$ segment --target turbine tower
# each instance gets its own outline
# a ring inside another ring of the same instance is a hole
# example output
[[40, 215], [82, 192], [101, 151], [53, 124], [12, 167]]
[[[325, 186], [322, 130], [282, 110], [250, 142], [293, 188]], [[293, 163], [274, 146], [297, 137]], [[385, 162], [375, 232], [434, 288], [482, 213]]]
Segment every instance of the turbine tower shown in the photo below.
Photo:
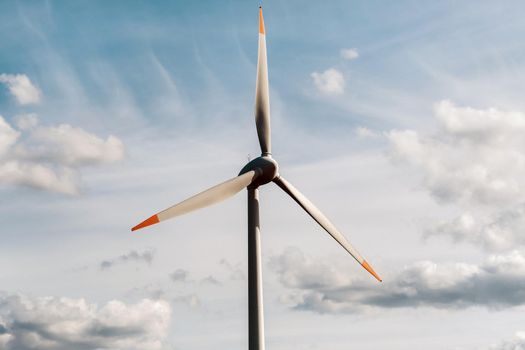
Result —
[[255, 101], [255, 118], [259, 142], [262, 154], [245, 165], [236, 177], [208, 189], [152, 216], [132, 228], [133, 231], [161, 222], [222, 201], [246, 188], [248, 196], [248, 283], [249, 305], [249, 350], [264, 350], [264, 325], [262, 283], [261, 246], [259, 216], [259, 187], [272, 182], [276, 184], [292, 198], [365, 269], [380, 282], [380, 278], [368, 263], [347, 240], [318, 208], [291, 184], [280, 175], [278, 164], [272, 157], [271, 150], [271, 140], [269, 90], [266, 45], [266, 38], [262, 7], [259, 7], [259, 31], [258, 56]]

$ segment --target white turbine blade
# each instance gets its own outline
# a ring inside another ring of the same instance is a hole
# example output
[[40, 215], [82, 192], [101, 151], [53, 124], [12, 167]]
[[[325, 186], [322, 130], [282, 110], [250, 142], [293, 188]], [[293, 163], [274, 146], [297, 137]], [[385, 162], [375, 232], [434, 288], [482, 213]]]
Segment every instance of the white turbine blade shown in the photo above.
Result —
[[256, 87], [255, 110], [255, 115], [257, 131], [260, 145], [263, 155], [271, 154], [271, 139], [270, 116], [269, 89], [266, 46], [264, 19], [263, 18], [262, 7], [259, 8], [259, 38], [257, 72]]
[[371, 274], [379, 281], [381, 282], [382, 280], [367, 262], [337, 229], [320, 210], [291, 184], [280, 176], [272, 180], [287, 193], [323, 228], [351, 255]]
[[152, 216], [132, 228], [133, 231], [143, 228], [174, 217], [182, 215], [187, 213], [222, 201], [232, 196], [240, 191], [250, 185], [257, 175], [256, 171], [250, 171], [239, 176], [226, 181], [202, 192], [179, 203]]

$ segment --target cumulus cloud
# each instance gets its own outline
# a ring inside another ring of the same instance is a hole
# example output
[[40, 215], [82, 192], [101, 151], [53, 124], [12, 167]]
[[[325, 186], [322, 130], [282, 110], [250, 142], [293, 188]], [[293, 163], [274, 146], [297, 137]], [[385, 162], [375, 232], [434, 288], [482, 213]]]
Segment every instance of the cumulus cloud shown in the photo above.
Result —
[[525, 348], [525, 332], [516, 332], [514, 339], [505, 341], [500, 343], [500, 344], [490, 347], [490, 350], [524, 350]]
[[492, 255], [483, 264], [449, 263], [439, 264], [429, 261], [417, 262], [386, 278], [384, 284], [378, 284], [371, 280], [348, 275], [344, 269], [337, 269], [325, 262], [307, 257], [299, 251], [294, 249], [272, 259], [271, 266], [277, 273], [282, 284], [290, 290], [281, 299], [296, 309], [313, 311], [320, 313], [352, 313], [359, 312], [372, 308], [381, 308], [428, 307], [446, 309], [459, 309], [476, 306], [498, 309], [511, 307], [525, 304], [525, 257], [521, 252], [515, 251], [505, 255]]
[[340, 52], [341, 57], [346, 60], [353, 60], [358, 58], [359, 56], [358, 50], [354, 48], [351, 48], [347, 49], [342, 49]]
[[100, 263], [100, 269], [105, 270], [114, 267], [115, 265], [127, 263], [132, 262], [151, 264], [154, 258], [155, 250], [149, 249], [142, 252], [138, 252], [133, 250], [128, 253], [112, 259], [105, 260]]
[[334, 287], [343, 286], [350, 282], [350, 279], [333, 266], [323, 263], [319, 261], [307, 258], [300, 249], [291, 247], [286, 249], [284, 253], [280, 255], [272, 257], [270, 262], [270, 266], [278, 275], [282, 284], [287, 287], [291, 288], [306, 289], [304, 290], [312, 289]]
[[20, 135], [20, 133], [12, 128], [5, 120], [1, 115], [0, 118], [0, 156], [4, 155], [18, 139]]
[[18, 115], [13, 119], [15, 119], [15, 123], [18, 129], [23, 130], [31, 129], [32, 128], [37, 126], [39, 122], [38, 117], [37, 115], [33, 113], [28, 113], [30, 114], [24, 114]]
[[343, 74], [335, 68], [331, 68], [320, 73], [316, 72], [311, 73], [311, 76], [316, 87], [321, 93], [328, 95], [340, 95], [344, 93], [345, 84], [345, 80]]
[[57, 126], [39, 126], [37, 115], [32, 114], [18, 116], [15, 120], [19, 130], [16, 130], [0, 115], [0, 184], [29, 187], [68, 194], [77, 194], [79, 190], [79, 168], [83, 166], [105, 164], [115, 162], [123, 158], [124, 154], [124, 147], [122, 142], [114, 136], [110, 135], [107, 139], [103, 139], [82, 129], [65, 124]]
[[0, 83], [6, 84], [8, 88], [10, 93], [15, 97], [19, 104], [23, 105], [30, 104], [35, 104], [40, 102], [41, 97], [41, 93], [39, 89], [35, 86], [25, 74], [0, 74]]
[[0, 159], [0, 184], [6, 184], [14, 186], [20, 186], [46, 190], [60, 193], [73, 195], [78, 193], [78, 177], [76, 172], [72, 169], [65, 167], [55, 167], [51, 165], [34, 162], [27, 162], [15, 160], [10, 160], [3, 162]]
[[421, 170], [424, 176], [424, 185], [434, 197], [441, 201], [448, 202], [460, 201], [473, 204], [490, 205], [512, 204], [525, 201], [525, 128], [525, 114], [518, 112], [506, 112], [495, 109], [480, 110], [468, 107], [459, 107], [448, 101], [443, 101], [435, 105], [434, 113], [442, 129], [434, 135], [424, 135], [412, 130], [394, 130], [386, 134], [392, 145], [392, 153], [395, 159], [407, 162]]
[[30, 158], [43, 159], [48, 159], [61, 164], [72, 165], [84, 165], [110, 163], [117, 161], [123, 158], [124, 149], [123, 144], [119, 139], [111, 135], [105, 140], [83, 130], [66, 124], [62, 124], [55, 127], [40, 127], [35, 129], [31, 134], [31, 144], [19, 152]]
[[0, 348], [7, 350], [25, 350], [36, 349], [61, 350], [130, 349], [162, 349], [171, 316], [171, 308], [167, 302], [160, 300], [153, 301], [145, 299], [136, 304], [126, 304], [118, 300], [111, 301], [102, 306], [88, 303], [85, 299], [76, 299], [49, 297], [33, 298], [21, 295], [1, 295], [0, 300]]
[[500, 251], [523, 247], [525, 238], [525, 113], [513, 111], [504, 111], [493, 108], [485, 109], [476, 109], [469, 107], [460, 107], [447, 100], [437, 103], [434, 107], [434, 114], [440, 128], [432, 134], [423, 134], [413, 130], [393, 130], [386, 134], [392, 145], [392, 155], [395, 160], [409, 163], [423, 174], [423, 187], [440, 202], [457, 203], [469, 210], [447, 222], [442, 222], [425, 232], [425, 237], [448, 236], [456, 242], [469, 242], [480, 246], [489, 251]]
[[477, 219], [473, 214], [465, 213], [450, 221], [441, 223], [425, 232], [425, 237], [444, 236], [450, 237], [455, 242], [468, 242], [480, 246], [489, 251], [501, 251], [510, 250], [525, 246], [525, 205], [522, 204], [512, 208], [499, 211], [495, 216], [481, 216]]

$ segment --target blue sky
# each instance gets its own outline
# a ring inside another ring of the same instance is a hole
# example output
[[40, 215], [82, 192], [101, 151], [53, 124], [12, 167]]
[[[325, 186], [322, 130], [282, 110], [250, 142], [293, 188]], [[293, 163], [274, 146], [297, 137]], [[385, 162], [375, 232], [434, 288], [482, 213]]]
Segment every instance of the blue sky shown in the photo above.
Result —
[[[525, 87], [524, 4], [519, 1], [374, 1], [268, 1], [263, 1], [267, 35], [274, 153], [283, 175], [317, 204], [352, 241], [386, 281], [375, 284], [349, 256], [273, 185], [261, 190], [267, 346], [273, 349], [479, 349], [502, 350], [525, 347], [523, 316], [525, 268], [525, 105], [522, 94]], [[243, 1], [41, 1], [5, 1], [0, 4], [0, 258], [0, 349], [230, 349], [244, 349], [247, 341], [245, 195], [133, 235], [128, 229], [145, 217], [236, 174], [247, 160], [259, 154], [253, 115], [257, 41], [257, 2]]]

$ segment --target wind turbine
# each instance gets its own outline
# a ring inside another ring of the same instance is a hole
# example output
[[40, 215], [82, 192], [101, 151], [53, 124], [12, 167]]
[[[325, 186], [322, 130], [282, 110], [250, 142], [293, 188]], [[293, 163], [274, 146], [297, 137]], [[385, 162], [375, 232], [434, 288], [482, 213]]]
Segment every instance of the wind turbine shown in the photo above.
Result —
[[272, 182], [276, 184], [290, 196], [362, 266], [380, 282], [380, 278], [368, 263], [347, 240], [318, 208], [291, 184], [280, 175], [278, 164], [272, 157], [271, 148], [270, 111], [265, 28], [263, 17], [262, 7], [259, 7], [259, 30], [258, 57], [255, 100], [255, 118], [260, 147], [262, 152], [261, 156], [250, 161], [241, 170], [238, 176], [219, 184], [181, 202], [150, 217], [131, 229], [134, 231], [222, 201], [247, 188], [248, 198], [248, 283], [249, 305], [249, 350], [264, 350], [264, 319], [263, 312], [262, 279], [259, 212], [259, 187]]

